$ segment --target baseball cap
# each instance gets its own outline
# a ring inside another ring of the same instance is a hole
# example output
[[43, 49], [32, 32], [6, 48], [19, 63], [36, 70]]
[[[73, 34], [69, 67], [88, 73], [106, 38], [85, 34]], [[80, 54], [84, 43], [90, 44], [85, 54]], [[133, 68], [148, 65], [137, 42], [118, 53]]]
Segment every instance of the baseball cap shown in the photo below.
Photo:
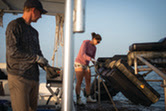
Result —
[[38, 0], [26, 0], [24, 4], [24, 7], [32, 8], [36, 8], [37, 9], [43, 14], [47, 13], [48, 12], [44, 9], [43, 8], [43, 7], [40, 1]]

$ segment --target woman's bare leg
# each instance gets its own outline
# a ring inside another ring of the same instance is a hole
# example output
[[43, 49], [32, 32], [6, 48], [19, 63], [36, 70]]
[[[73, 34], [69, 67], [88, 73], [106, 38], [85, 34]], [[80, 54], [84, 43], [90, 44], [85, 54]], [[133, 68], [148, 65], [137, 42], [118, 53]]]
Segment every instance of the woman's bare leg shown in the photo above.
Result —
[[91, 98], [90, 94], [91, 80], [91, 71], [89, 70], [87, 70], [85, 76], [86, 88], [86, 92], [87, 96], [86, 94], [87, 98], [86, 101], [89, 102], [96, 102], [96, 100]]
[[90, 89], [91, 85], [90, 87], [91, 83], [91, 73], [90, 69], [89, 69], [85, 71], [85, 75], [86, 89], [86, 95], [89, 96], [90, 94]]
[[75, 88], [76, 92], [76, 95], [80, 95], [81, 86], [84, 75], [84, 70], [81, 68], [77, 68], [75, 69], [77, 82], [76, 83], [76, 90]]

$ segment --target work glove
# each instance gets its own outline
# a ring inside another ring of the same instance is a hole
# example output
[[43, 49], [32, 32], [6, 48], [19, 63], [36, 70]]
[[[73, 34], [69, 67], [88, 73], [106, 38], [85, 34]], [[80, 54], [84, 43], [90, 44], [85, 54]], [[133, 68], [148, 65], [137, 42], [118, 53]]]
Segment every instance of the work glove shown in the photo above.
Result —
[[47, 72], [47, 76], [45, 77], [50, 78], [55, 78], [59, 76], [60, 76], [60, 72], [61, 72], [60, 68], [49, 66], [44, 66], [44, 70]]
[[95, 65], [97, 61], [93, 58], [91, 58], [92, 63]]
[[48, 64], [48, 60], [41, 56], [37, 55], [36, 62], [39, 64], [43, 64], [41, 65], [47, 66]]

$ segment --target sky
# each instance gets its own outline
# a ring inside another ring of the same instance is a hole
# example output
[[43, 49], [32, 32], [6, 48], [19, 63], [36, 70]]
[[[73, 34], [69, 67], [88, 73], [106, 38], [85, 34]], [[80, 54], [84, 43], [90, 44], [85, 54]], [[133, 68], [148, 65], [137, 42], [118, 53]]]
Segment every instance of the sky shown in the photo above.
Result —
[[[74, 39], [74, 59], [77, 55], [80, 47], [83, 41], [88, 39], [91, 40], [91, 32], [95, 32], [101, 35], [102, 39], [101, 43], [97, 46], [96, 59], [100, 57], [111, 57], [115, 55], [128, 54], [129, 46], [134, 43], [151, 42], [158, 42], [161, 38], [166, 37], [166, 0], [86, 0], [85, 26], [85, 33], [77, 33], [73, 35]], [[50, 64], [52, 64], [51, 59], [53, 52], [54, 41], [55, 33], [55, 17], [53, 16], [43, 15], [41, 19], [39, 19], [37, 23], [32, 23], [32, 26], [38, 30], [39, 34], [40, 43], [41, 49], [44, 55], [49, 61]], [[8, 23], [18, 17], [23, 16], [20, 14], [16, 15], [10, 14], [5, 14], [3, 18], [3, 27], [4, 28], [0, 27], [0, 62], [5, 62], [5, 55], [6, 51], [5, 42], [5, 31]]]

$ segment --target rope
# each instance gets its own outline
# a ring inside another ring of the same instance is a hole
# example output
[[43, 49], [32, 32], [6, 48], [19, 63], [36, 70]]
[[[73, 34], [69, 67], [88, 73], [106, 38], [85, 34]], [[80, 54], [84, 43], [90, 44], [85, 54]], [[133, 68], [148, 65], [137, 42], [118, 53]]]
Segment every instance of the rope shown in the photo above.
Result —
[[[63, 47], [64, 45], [63, 33], [64, 19], [64, 15], [62, 14], [56, 14], [56, 29], [55, 34], [54, 47], [52, 59], [52, 66], [54, 66], [55, 56], [55, 54], [58, 50], [59, 46]], [[56, 65], [58, 65], [58, 54], [56, 54]]]

